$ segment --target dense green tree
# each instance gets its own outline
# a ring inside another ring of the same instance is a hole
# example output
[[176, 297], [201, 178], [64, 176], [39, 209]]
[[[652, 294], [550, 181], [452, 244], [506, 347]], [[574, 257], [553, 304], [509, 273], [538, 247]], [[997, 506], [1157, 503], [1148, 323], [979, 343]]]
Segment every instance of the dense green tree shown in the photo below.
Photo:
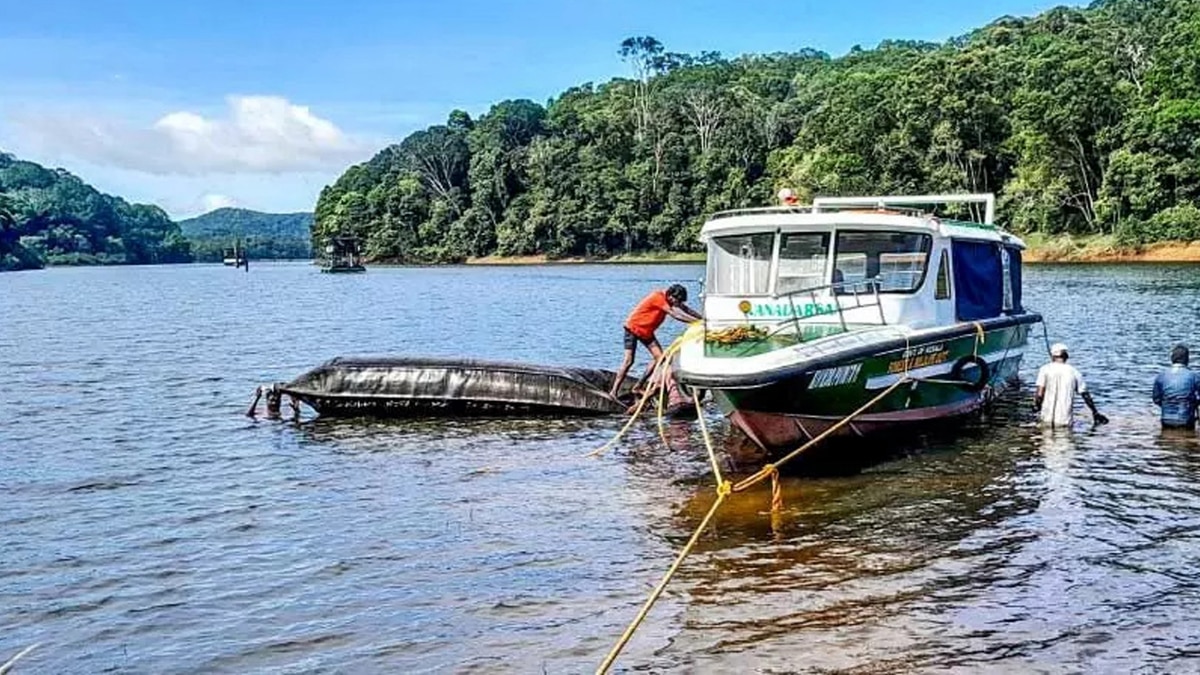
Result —
[[14, 200], [7, 195], [0, 193], [0, 271], [31, 269], [41, 268], [44, 264], [38, 256], [20, 244], [19, 239], [18, 223], [16, 214], [17, 210]]
[[822, 194], [997, 192], [1001, 223], [1019, 232], [1115, 233], [1126, 243], [1200, 237], [1200, 3], [1196, 0], [1101, 0], [1086, 9], [1057, 8], [1031, 18], [1006, 17], [942, 44], [893, 40], [837, 58], [812, 50], [727, 59], [714, 52], [691, 55], [672, 52], [652, 36], [629, 37], [616, 50], [631, 76], [571, 88], [542, 106], [530, 101], [503, 101], [476, 120], [455, 110], [444, 124], [421, 130], [346, 173], [322, 192], [316, 208], [315, 238], [346, 231], [365, 236], [371, 258], [417, 262], [458, 260], [483, 255], [603, 256], [649, 250], [696, 250], [698, 228], [713, 211], [770, 203], [779, 187], [791, 187], [806, 199]]
[[43, 264], [135, 264], [189, 262], [193, 259], [190, 246], [175, 223], [159, 207], [128, 203], [119, 198], [101, 193], [63, 169], [49, 169], [0, 152], [0, 190], [4, 203], [3, 231], [0, 235], [0, 269], [37, 267]]
[[311, 239], [312, 213], [271, 214], [238, 208], [221, 208], [196, 217], [178, 222], [182, 233], [190, 243], [195, 260], [203, 262], [214, 262], [222, 260], [225, 250], [240, 244], [251, 259], [306, 259], [312, 257]]

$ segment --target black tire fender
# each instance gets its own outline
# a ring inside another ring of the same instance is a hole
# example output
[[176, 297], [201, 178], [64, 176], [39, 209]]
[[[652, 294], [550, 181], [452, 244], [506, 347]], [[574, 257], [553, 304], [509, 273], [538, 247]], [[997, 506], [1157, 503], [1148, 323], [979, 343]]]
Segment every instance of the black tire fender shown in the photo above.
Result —
[[[983, 359], [976, 355], [968, 355], [957, 360], [950, 371], [950, 380], [962, 380], [959, 386], [968, 391], [977, 392], [984, 390], [988, 385], [991, 379], [990, 365]], [[976, 366], [979, 371], [979, 377], [975, 381], [964, 379], [963, 375], [965, 370], [971, 366]]]

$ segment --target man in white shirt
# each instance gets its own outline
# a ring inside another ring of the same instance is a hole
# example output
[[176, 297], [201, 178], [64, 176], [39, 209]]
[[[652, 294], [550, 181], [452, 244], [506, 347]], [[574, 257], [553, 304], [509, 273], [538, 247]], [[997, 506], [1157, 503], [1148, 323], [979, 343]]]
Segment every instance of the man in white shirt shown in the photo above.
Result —
[[1098, 425], [1106, 424], [1109, 420], [1098, 411], [1079, 371], [1066, 363], [1069, 357], [1067, 346], [1059, 342], [1051, 346], [1051, 362], [1041, 367], [1037, 377], [1037, 389], [1035, 403], [1042, 424], [1052, 427], [1070, 428], [1073, 418], [1073, 410], [1075, 394], [1079, 394], [1093, 415], [1093, 422]]

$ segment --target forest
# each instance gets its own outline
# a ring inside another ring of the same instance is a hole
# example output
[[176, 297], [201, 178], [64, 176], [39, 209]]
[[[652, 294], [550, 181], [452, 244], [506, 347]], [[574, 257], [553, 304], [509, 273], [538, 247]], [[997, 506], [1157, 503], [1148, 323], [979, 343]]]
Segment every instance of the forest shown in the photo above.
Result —
[[778, 188], [789, 187], [805, 200], [818, 195], [996, 192], [1000, 224], [1019, 233], [1108, 235], [1125, 247], [1200, 236], [1200, 0], [1102, 0], [1084, 9], [1060, 7], [1031, 18], [1006, 17], [943, 44], [894, 40], [834, 58], [813, 49], [727, 58], [717, 53], [677, 54], [651, 36], [630, 37], [616, 47], [629, 75], [598, 84], [581, 83], [546, 102], [502, 100], [476, 119], [457, 109], [443, 123], [420, 130], [348, 170], [319, 194], [312, 237], [318, 242], [333, 233], [361, 235], [371, 261], [454, 262], [481, 256], [606, 257], [643, 252], [695, 251], [698, 230], [708, 214], [724, 209], [771, 204]]
[[265, 213], [246, 209], [226, 207], [214, 210], [199, 216], [178, 222], [182, 232], [190, 243], [193, 254], [197, 262], [218, 262], [222, 260], [223, 250], [240, 243], [251, 260], [280, 259], [307, 259], [312, 257], [310, 233], [313, 219], [311, 213], [289, 213], [283, 214]]
[[137, 264], [189, 262], [193, 259], [189, 244], [183, 237], [178, 226], [157, 206], [129, 203], [120, 198], [101, 193], [64, 169], [50, 169], [0, 152], [0, 270], [35, 269], [46, 265]]

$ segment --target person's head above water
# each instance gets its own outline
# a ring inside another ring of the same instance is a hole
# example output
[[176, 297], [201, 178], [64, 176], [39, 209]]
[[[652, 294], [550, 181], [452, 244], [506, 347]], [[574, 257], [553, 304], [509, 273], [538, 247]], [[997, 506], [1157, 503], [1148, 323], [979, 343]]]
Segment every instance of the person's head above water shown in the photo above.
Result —
[[1057, 359], [1065, 361], [1069, 358], [1068, 349], [1066, 345], [1062, 343], [1056, 343], [1050, 347], [1050, 354], [1052, 359]]
[[1170, 360], [1172, 364], [1188, 365], [1190, 358], [1189, 350], [1187, 346], [1183, 344], [1178, 344], [1171, 350]]
[[671, 305], [675, 305], [686, 302], [688, 296], [686, 288], [680, 284], [672, 284], [666, 291], [666, 296]]

